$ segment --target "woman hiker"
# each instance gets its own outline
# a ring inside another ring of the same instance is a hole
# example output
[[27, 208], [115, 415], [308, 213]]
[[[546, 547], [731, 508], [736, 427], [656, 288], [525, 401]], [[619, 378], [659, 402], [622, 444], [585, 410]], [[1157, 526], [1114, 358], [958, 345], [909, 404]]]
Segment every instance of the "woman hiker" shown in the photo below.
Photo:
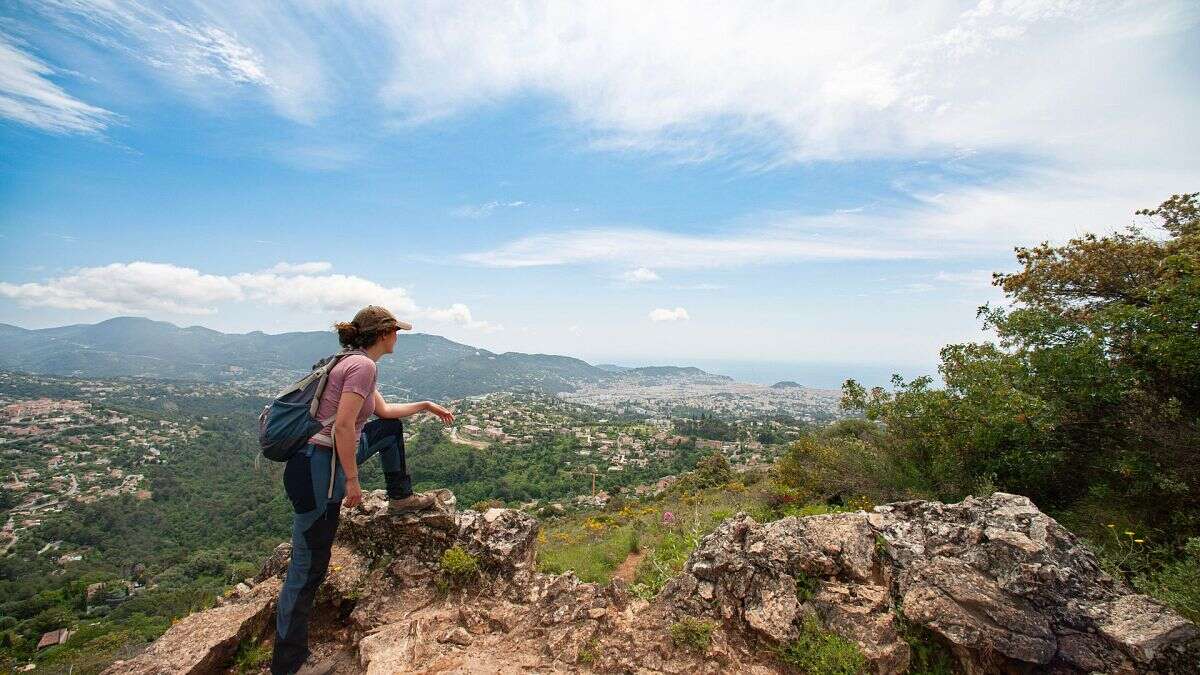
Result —
[[[411, 330], [411, 325], [397, 320], [387, 309], [371, 305], [359, 311], [351, 322], [335, 324], [341, 346], [350, 352], [331, 371], [318, 407], [317, 419], [333, 418], [333, 422], [311, 437], [308, 444], [287, 462], [284, 474], [285, 491], [294, 508], [291, 559], [277, 605], [277, 618], [271, 672], [277, 675], [299, 673], [315, 675], [331, 671], [333, 663], [309, 664], [308, 625], [316, 591], [326, 574], [342, 506], [353, 508], [363, 501], [358, 476], [358, 465], [376, 454], [380, 455], [389, 501], [389, 511], [421, 510], [435, 505], [433, 495], [413, 493], [405, 461], [401, 419], [422, 412], [434, 413], [446, 425], [453, 421], [453, 413], [432, 402], [387, 404], [376, 388], [378, 359], [394, 351], [398, 330]], [[378, 419], [366, 422], [374, 414]]]

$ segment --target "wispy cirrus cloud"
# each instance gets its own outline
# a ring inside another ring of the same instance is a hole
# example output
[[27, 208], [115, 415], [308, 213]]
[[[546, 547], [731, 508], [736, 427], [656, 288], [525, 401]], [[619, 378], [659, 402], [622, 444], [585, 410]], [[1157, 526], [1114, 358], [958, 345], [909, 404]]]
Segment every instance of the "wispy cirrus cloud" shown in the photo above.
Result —
[[630, 227], [582, 228], [522, 236], [490, 249], [462, 254], [461, 259], [468, 263], [501, 268], [586, 265], [680, 269], [729, 268], [755, 264], [784, 264], [813, 261], [945, 259], [1008, 255], [1014, 245], [1032, 245], [1045, 240], [1062, 241], [1087, 231], [1105, 234], [1131, 225], [1135, 208], [1156, 206], [1172, 190], [1163, 186], [1200, 184], [1200, 170], [1071, 171], [1059, 168], [1034, 170], [985, 185], [950, 186], [910, 190], [906, 200], [890, 207], [812, 214], [769, 213], [740, 219], [736, 225], [691, 232], [679, 232]]
[[526, 205], [526, 202], [521, 200], [505, 201], [492, 200], [492, 201], [477, 205], [462, 205], [451, 210], [452, 215], [463, 218], [483, 218], [489, 216], [498, 209], [514, 208], [518, 208]]
[[835, 236], [819, 239], [808, 233], [780, 228], [712, 234], [691, 234], [632, 228], [607, 228], [575, 230], [534, 235], [517, 239], [491, 250], [465, 254], [461, 257], [466, 262], [493, 267], [510, 268], [586, 264], [632, 265], [641, 268], [651, 265], [664, 268], [733, 267], [749, 264], [806, 260], [899, 259], [931, 256], [930, 252], [914, 248], [892, 247], [886, 242], [880, 245], [843, 236]]
[[1177, 165], [1195, 154], [1194, 136], [1181, 149], [1163, 145], [1198, 113], [1194, 88], [1177, 86], [1192, 70], [1172, 46], [1185, 44], [1200, 24], [1200, 7], [1187, 0], [978, 2], [974, 7], [952, 0], [884, 5], [746, 4], [534, 2], [389, 3], [250, 3], [227, 1], [45, 0], [34, 7], [64, 31], [143, 65], [163, 80], [202, 96], [232, 85], [262, 94], [285, 118], [310, 123], [341, 107], [357, 107], [383, 128], [397, 121], [419, 124], [533, 94], [556, 101], [592, 147], [661, 153], [699, 162], [725, 158], [757, 167], [797, 161], [890, 157], [944, 156], [966, 152], [1020, 153], [1059, 161], [1116, 160], [1153, 149]]
[[67, 134], [71, 133], [96, 134], [117, 119], [114, 113], [75, 98], [50, 79], [57, 71], [29, 53], [0, 31], [0, 116], [52, 133]]
[[159, 312], [183, 315], [212, 315], [222, 303], [247, 303], [310, 312], [352, 312], [367, 304], [382, 304], [401, 316], [422, 318], [485, 332], [502, 330], [499, 324], [475, 319], [467, 305], [455, 303], [445, 308], [419, 306], [402, 286], [389, 287], [359, 276], [330, 273], [331, 265], [326, 262], [292, 264], [282, 262], [267, 270], [229, 275], [205, 274], [196, 269], [165, 263], [136, 261], [75, 269], [70, 273], [39, 282], [21, 283], [0, 282], [0, 296], [14, 300], [23, 306], [73, 310], [92, 310], [139, 314]]

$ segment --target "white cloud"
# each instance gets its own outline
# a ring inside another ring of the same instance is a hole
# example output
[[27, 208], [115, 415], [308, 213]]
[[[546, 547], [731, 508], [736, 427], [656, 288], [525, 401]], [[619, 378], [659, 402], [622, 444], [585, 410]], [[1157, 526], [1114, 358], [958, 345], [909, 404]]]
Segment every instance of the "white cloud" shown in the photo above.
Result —
[[[824, 219], [805, 219], [801, 223], [716, 234], [687, 234], [640, 229], [588, 229], [533, 235], [515, 240], [492, 250], [462, 255], [464, 261], [488, 266], [510, 268], [593, 263], [605, 263], [638, 266], [654, 265], [665, 268], [729, 267], [747, 264], [804, 260], [900, 259], [932, 256], [933, 252], [921, 247], [899, 246], [892, 240], [874, 240], [830, 231], [831, 221]], [[827, 231], [826, 236], [816, 237], [818, 231]], [[853, 223], [858, 228], [865, 223]]]
[[80, 101], [67, 93], [49, 78], [56, 72], [52, 68], [24, 51], [0, 31], [0, 116], [46, 131], [56, 133], [98, 133], [114, 120], [114, 114], [107, 110]]
[[991, 151], [1081, 162], [1099, 156], [1112, 160], [1151, 156], [1178, 168], [1198, 153], [1193, 121], [1199, 112], [1188, 59], [1180, 57], [1200, 22], [1200, 6], [1187, 0], [1064, 0], [982, 1], [972, 8], [954, 0], [913, 3], [845, 3], [834, 8], [814, 3], [709, 3], [473, 2], [417, 4], [367, 0], [357, 3], [138, 2], [134, 0], [45, 0], [35, 6], [64, 30], [133, 58], [184, 89], [214, 83], [251, 86], [266, 95], [282, 116], [310, 122], [340, 106], [359, 105], [384, 126], [395, 116], [410, 124], [532, 95], [557, 101], [594, 147], [659, 151], [698, 161], [721, 156], [759, 166], [796, 160], [931, 156]]
[[464, 218], [481, 218], [489, 216], [496, 210], [500, 208], [517, 208], [525, 205], [526, 202], [519, 200], [504, 202], [494, 200], [478, 205], [464, 205], [456, 208], [451, 211], [452, 215]]
[[490, 333], [504, 330], [502, 325], [486, 321], [480, 321], [473, 319], [471, 312], [468, 307], [460, 303], [456, 303], [445, 309], [427, 310], [424, 315], [435, 320], [454, 323], [469, 329], [476, 330], [486, 333]]
[[740, 153], [745, 146], [787, 160], [919, 155], [974, 149], [1060, 154], [1089, 147], [1118, 130], [1168, 138], [1158, 130], [1147, 132], [1151, 117], [1185, 124], [1196, 103], [1175, 85], [1188, 69], [1164, 43], [1183, 40], [1200, 18], [1195, 3], [1166, 0], [1151, 2], [1032, 0], [1024, 2], [984, 2], [964, 13], [961, 2], [826, 5], [662, 2], [658, 3], [460, 3], [419, 8], [380, 2], [364, 13], [380, 24], [393, 51], [392, 69], [381, 98], [398, 112], [419, 119], [446, 115], [524, 93], [548, 95], [564, 101], [573, 119], [597, 132], [602, 146], [663, 151], [697, 159]]
[[243, 290], [227, 277], [203, 274], [194, 269], [159, 263], [134, 262], [79, 269], [70, 274], [51, 279], [44, 283], [13, 284], [0, 281], [0, 296], [11, 298], [28, 307], [40, 306], [61, 309], [133, 312], [157, 311], [179, 314], [213, 314], [217, 303], [243, 299]]
[[621, 275], [621, 279], [628, 283], [646, 283], [660, 280], [660, 276], [654, 271], [645, 267], [638, 267], [638, 268], [627, 271]]
[[502, 331], [502, 326], [486, 321], [476, 320], [466, 305], [455, 303], [445, 309], [419, 306], [403, 287], [388, 287], [358, 276], [327, 273], [332, 265], [324, 262], [275, 265], [271, 271], [222, 275], [204, 274], [195, 269], [168, 264], [137, 261], [76, 269], [68, 274], [37, 283], [16, 284], [0, 281], [0, 296], [13, 299], [23, 306], [78, 310], [94, 310], [138, 314], [160, 312], [189, 315], [215, 314], [221, 303], [231, 302], [282, 307], [295, 311], [314, 313], [350, 313], [369, 303], [385, 306], [403, 318], [422, 318], [484, 332]]
[[658, 322], [664, 322], [685, 321], [690, 319], [687, 310], [681, 307], [677, 307], [673, 309], [657, 308], [651, 311], [648, 316], [651, 321]]
[[265, 271], [271, 273], [283, 275], [294, 274], [312, 274], [326, 272], [332, 269], [332, 263], [321, 261], [314, 261], [312, 262], [296, 263], [280, 262]]
[[[637, 3], [470, 2], [420, 5], [369, 0], [353, 5], [181, 1], [150, 5], [128, 0], [45, 0], [34, 7], [65, 31], [143, 64], [160, 78], [202, 101], [248, 91], [266, 97], [281, 115], [305, 123], [353, 105], [354, 133], [416, 123], [533, 96], [550, 104], [594, 148], [656, 152], [691, 161], [721, 160], [750, 170], [798, 161], [910, 157], [935, 161], [913, 172], [933, 173], [949, 158], [1008, 159], [1009, 175], [1001, 179], [977, 177], [975, 186], [912, 190], [913, 204], [893, 206], [887, 220], [853, 208], [837, 213], [859, 224], [856, 236], [813, 235], [814, 224], [801, 219], [777, 229], [774, 222], [701, 236], [679, 236], [642, 229], [586, 230], [530, 237], [469, 257], [476, 262], [507, 267], [584, 262], [662, 268], [784, 260], [897, 258], [995, 250], [1128, 220], [1129, 211], [1198, 184], [1200, 99], [1186, 55], [1200, 25], [1200, 4], [1183, 0], [1038, 0], [875, 4]], [[0, 100], [8, 116], [45, 128], [86, 129], [101, 126], [107, 112], [79, 103], [46, 78], [48, 66], [25, 59], [17, 69], [17, 95], [47, 104], [14, 108], [12, 93]], [[339, 168], [364, 153], [339, 151], [337, 142], [317, 151], [317, 164]], [[479, 218], [522, 202], [497, 200], [457, 208], [456, 216]], [[642, 245], [670, 254], [671, 264], [611, 245]], [[62, 59], [91, 51], [62, 50]], [[67, 64], [86, 73], [86, 60]]]
[[765, 264], [786, 264], [806, 261], [936, 259], [1010, 255], [1013, 246], [1029, 246], [1045, 241], [1062, 242], [1085, 232], [1108, 233], [1130, 225], [1135, 209], [1155, 206], [1172, 193], [1200, 184], [1200, 170], [1072, 170], [1045, 168], [984, 185], [910, 189], [909, 200], [898, 205], [851, 212], [836, 211], [823, 215], [772, 213], [740, 219], [737, 225], [693, 234], [630, 228], [579, 229], [524, 236], [488, 250], [464, 254], [462, 260], [487, 266], [507, 268], [586, 264], [698, 269]]

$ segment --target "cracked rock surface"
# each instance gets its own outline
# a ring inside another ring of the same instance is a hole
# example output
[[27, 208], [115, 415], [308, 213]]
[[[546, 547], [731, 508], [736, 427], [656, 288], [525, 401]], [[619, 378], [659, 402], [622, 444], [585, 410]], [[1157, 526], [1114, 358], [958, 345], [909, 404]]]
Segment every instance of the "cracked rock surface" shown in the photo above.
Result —
[[[522, 673], [531, 672], [684, 673], [789, 673], [773, 656], [773, 649], [797, 637], [805, 621], [813, 620], [858, 644], [874, 673], [905, 673], [912, 657], [905, 633], [921, 627], [948, 651], [965, 673], [1051, 672], [1196, 673], [1200, 657], [1197, 628], [1172, 611], [1106, 576], [1079, 540], [1023, 497], [1001, 493], [951, 504], [913, 500], [881, 506], [871, 511], [785, 519], [761, 524], [740, 513], [703, 539], [683, 570], [650, 602], [633, 598], [620, 580], [606, 585], [582, 582], [571, 573], [553, 576], [535, 571], [536, 519], [515, 509], [457, 512], [452, 493], [440, 490], [436, 507], [419, 513], [389, 514], [382, 491], [369, 495], [362, 508], [344, 514], [329, 576], [319, 591], [313, 631], [314, 652], [344, 654], [336, 673]], [[225, 673], [240, 641], [269, 636], [273, 604], [290, 551], [285, 543], [276, 550], [250, 588], [240, 589], [221, 606], [186, 618], [135, 659], [113, 665], [107, 673]], [[708, 647], [693, 652], [672, 642], [671, 625], [686, 617], [711, 620], [714, 630]], [[448, 585], [440, 564], [443, 552], [456, 545], [476, 558], [481, 572], [465, 583]]]

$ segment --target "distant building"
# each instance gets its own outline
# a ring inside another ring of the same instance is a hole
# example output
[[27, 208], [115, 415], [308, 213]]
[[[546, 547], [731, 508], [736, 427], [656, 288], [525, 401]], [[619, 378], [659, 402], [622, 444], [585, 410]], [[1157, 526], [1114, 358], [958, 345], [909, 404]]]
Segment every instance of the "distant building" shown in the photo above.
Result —
[[69, 638], [72, 633], [68, 630], [64, 628], [45, 633], [41, 638], [37, 646], [38, 650], [65, 643]]

